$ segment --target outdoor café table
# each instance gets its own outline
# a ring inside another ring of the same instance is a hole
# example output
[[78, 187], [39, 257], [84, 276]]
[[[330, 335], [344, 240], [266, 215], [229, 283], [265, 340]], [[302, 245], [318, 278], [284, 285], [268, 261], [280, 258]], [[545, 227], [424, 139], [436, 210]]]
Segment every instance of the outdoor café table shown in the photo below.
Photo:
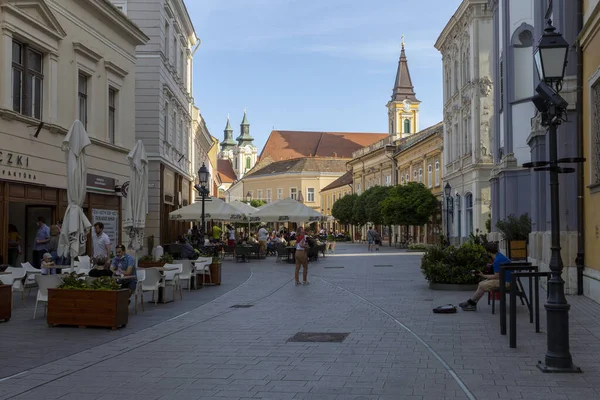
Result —
[[[166, 288], [162, 286], [160, 286], [158, 290], [158, 303], [168, 303], [174, 301], [172, 300], [167, 300], [166, 297]], [[164, 272], [167, 271], [175, 270], [178, 268], [176, 267], [151, 267], [153, 268], [160, 272], [164, 280]], [[151, 300], [149, 303], [153, 303]]]

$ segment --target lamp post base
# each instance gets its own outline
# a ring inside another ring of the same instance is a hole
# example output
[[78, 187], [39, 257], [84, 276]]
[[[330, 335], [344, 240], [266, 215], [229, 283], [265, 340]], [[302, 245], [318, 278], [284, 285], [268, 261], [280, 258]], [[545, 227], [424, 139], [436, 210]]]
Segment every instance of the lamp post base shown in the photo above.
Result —
[[540, 369], [541, 372], [546, 373], [583, 373], [583, 372], [580, 367], [578, 367], [572, 364], [570, 366], [562, 368], [560, 367], [550, 367], [540, 361], [539, 361], [537, 365], [538, 369]]

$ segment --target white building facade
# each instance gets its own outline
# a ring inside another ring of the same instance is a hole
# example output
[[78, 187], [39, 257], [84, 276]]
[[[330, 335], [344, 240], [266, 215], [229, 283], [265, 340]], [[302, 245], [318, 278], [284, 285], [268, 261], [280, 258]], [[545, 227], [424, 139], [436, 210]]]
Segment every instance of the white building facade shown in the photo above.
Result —
[[489, 218], [490, 204], [490, 191], [489, 178], [492, 167], [491, 141], [493, 137], [493, 104], [492, 75], [493, 67], [491, 58], [493, 31], [492, 16], [486, 0], [464, 0], [443, 30], [434, 46], [443, 56], [444, 108], [444, 185], [450, 184], [451, 198], [444, 198], [444, 232], [450, 232], [450, 243], [459, 243], [465, 241], [472, 232], [486, 232], [486, 222]]
[[[121, 240], [122, 200], [114, 189], [129, 179], [129, 168], [125, 157], [135, 142], [135, 106], [136, 46], [143, 45], [149, 38], [107, 0], [36, 0], [26, 1], [0, 0], [0, 222], [3, 227], [14, 225], [23, 239], [22, 245], [23, 253], [12, 264], [20, 266], [19, 262], [31, 261], [37, 217], [43, 217], [49, 226], [63, 218], [68, 202], [65, 157], [60, 145], [76, 118], [84, 124], [92, 143], [87, 149], [87, 192], [84, 209], [91, 222], [103, 219], [113, 246]], [[7, 249], [6, 227], [0, 231], [0, 253], [6, 261]]]
[[136, 99], [136, 136], [144, 142], [149, 161], [148, 214], [146, 224], [146, 236], [151, 238], [150, 246], [174, 241], [178, 232], [185, 230], [184, 223], [169, 221], [168, 214], [193, 200], [192, 191], [197, 172], [193, 158], [193, 108], [192, 85], [193, 55], [200, 43], [183, 0], [112, 0], [115, 5], [120, 7], [150, 38], [149, 42], [137, 50]]

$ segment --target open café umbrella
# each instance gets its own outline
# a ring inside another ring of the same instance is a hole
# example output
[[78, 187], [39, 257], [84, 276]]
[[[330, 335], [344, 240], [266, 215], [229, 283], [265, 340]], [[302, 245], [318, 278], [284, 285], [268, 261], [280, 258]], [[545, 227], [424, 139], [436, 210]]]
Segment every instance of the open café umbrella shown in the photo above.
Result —
[[144, 146], [141, 140], [138, 140], [133, 148], [126, 157], [131, 170], [129, 184], [127, 191], [124, 195], [126, 195], [125, 212], [123, 226], [130, 238], [129, 247], [137, 252], [143, 247], [143, 241], [145, 224], [148, 206], [148, 163]]
[[228, 204], [230, 204], [248, 217], [248, 230], [250, 230], [250, 224], [249, 217], [251, 217], [251, 214], [257, 211], [258, 211], [258, 209], [246, 203], [236, 200], [234, 201]]
[[[224, 221], [241, 222], [245, 221], [246, 215], [222, 200], [215, 197], [207, 197], [205, 201], [205, 220], [211, 220]], [[179, 221], [199, 221], [202, 217], [202, 201], [197, 201], [192, 204], [169, 213], [169, 219]]]
[[313, 222], [320, 221], [322, 217], [322, 214], [296, 200], [289, 198], [267, 204], [252, 214], [249, 218], [250, 222], [295, 222], [299, 223], [306, 222]]
[[87, 169], [85, 160], [86, 158], [85, 148], [92, 144], [82, 123], [77, 119], [71, 127], [62, 144], [62, 149], [65, 153], [66, 158], [67, 186], [68, 205], [64, 217], [57, 251], [58, 255], [66, 257], [74, 257], [84, 253], [86, 248], [87, 236], [91, 229], [91, 225], [82, 208], [85, 200], [86, 192]]

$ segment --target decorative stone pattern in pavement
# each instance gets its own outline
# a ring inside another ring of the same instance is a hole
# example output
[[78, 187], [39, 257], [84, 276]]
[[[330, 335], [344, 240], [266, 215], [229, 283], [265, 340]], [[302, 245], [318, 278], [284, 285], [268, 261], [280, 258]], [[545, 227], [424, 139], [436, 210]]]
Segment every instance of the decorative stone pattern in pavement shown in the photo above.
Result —
[[[0, 399], [313, 399], [395, 399], [600, 399], [600, 383], [597, 378], [600, 361], [599, 322], [600, 306], [586, 299], [569, 297], [572, 304], [571, 321], [572, 352], [576, 362], [586, 372], [576, 375], [544, 375], [534, 366], [545, 353], [545, 334], [537, 334], [529, 323], [524, 306], [519, 308], [518, 349], [509, 349], [507, 337], [500, 336], [498, 318], [482, 300], [478, 312], [443, 315], [430, 312], [435, 305], [464, 301], [469, 293], [430, 291], [419, 270], [420, 255], [384, 249], [379, 253], [366, 253], [366, 246], [341, 245], [338, 253], [310, 265], [309, 286], [295, 286], [292, 279], [293, 267], [270, 259], [244, 264], [252, 269], [252, 276], [246, 282], [220, 297], [194, 309], [187, 306], [174, 319], [172, 315], [146, 329], [130, 330], [129, 326], [116, 335], [111, 331], [45, 327], [43, 323], [33, 329], [18, 319], [0, 327], [19, 330], [19, 337], [12, 337], [15, 346], [25, 346], [47, 332], [62, 336], [58, 343], [45, 342], [49, 351], [66, 351], [65, 357], [28, 369], [27, 373], [0, 382]], [[350, 332], [342, 343], [294, 343], [287, 340], [299, 332]], [[69, 352], [67, 338], [71, 335], [89, 345], [82, 351]], [[242, 264], [230, 263], [225, 268], [244, 274]], [[249, 308], [230, 308], [239, 304], [254, 305]], [[172, 303], [170, 307], [184, 306], [185, 301]], [[393, 265], [387, 268], [373, 268], [374, 265]], [[146, 314], [160, 311], [148, 307]], [[324, 268], [328, 266], [342, 266], [346, 268]]]

